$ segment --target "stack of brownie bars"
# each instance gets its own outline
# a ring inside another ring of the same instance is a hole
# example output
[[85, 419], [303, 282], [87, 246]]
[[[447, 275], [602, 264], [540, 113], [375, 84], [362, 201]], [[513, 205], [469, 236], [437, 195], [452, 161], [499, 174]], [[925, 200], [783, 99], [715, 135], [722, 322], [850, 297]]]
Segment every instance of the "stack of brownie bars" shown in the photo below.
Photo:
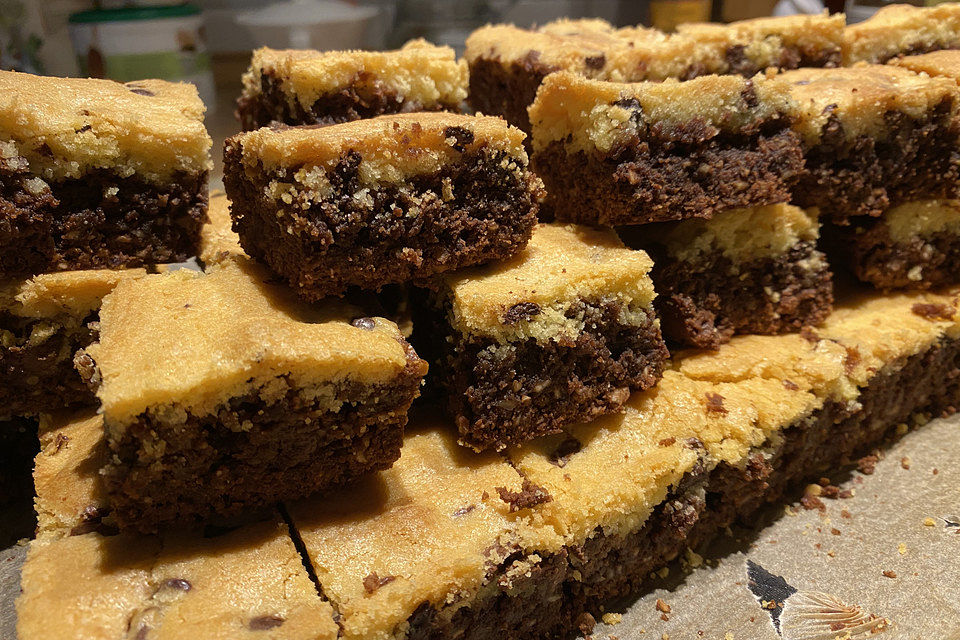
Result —
[[[0, 74], [0, 244], [4, 438], [40, 436], [33, 477], [38, 527], [24, 566], [17, 610], [20, 639], [208, 637], [404, 639], [556, 638], [589, 631], [607, 602], [642, 590], [649, 575], [737, 522], [750, 523], [764, 506], [960, 404], [960, 51], [960, 6], [888, 7], [858, 26], [825, 15], [684, 26], [673, 34], [588, 20], [554, 22], [534, 30], [489, 25], [470, 35], [465, 58], [419, 40], [393, 52], [256, 51], [236, 111], [243, 130], [224, 143], [224, 194], [206, 195], [210, 143], [194, 89], [155, 81], [127, 84]], [[201, 268], [171, 268], [195, 255]]]

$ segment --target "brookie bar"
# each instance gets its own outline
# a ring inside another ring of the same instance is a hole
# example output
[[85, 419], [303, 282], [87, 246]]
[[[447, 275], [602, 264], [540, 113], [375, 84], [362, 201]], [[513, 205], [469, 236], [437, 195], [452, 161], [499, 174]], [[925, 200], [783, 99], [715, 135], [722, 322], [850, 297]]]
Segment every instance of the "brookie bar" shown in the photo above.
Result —
[[695, 220], [621, 228], [621, 235], [628, 245], [647, 250], [655, 261], [651, 275], [657, 294], [655, 303], [665, 338], [680, 345], [715, 349], [735, 333], [772, 334], [800, 331], [804, 327], [818, 324], [829, 315], [833, 298], [831, 275], [825, 256], [816, 248], [820, 225], [815, 214], [787, 204], [724, 211], [707, 220]]
[[393, 113], [424, 111], [458, 111], [467, 95], [467, 67], [465, 61], [457, 61], [452, 48], [434, 46], [421, 39], [412, 41], [396, 51], [328, 51], [256, 49], [249, 68], [243, 76], [243, 90], [237, 102], [237, 116], [244, 130], [251, 130], [277, 123], [289, 125], [332, 124]]
[[705, 218], [725, 209], [786, 202], [803, 166], [799, 139], [791, 129], [788, 85], [776, 79], [709, 76], [684, 82], [672, 81], [626, 84], [590, 80], [562, 71], [545, 79], [530, 110], [533, 133], [533, 167], [544, 181], [548, 195], [544, 207], [559, 219], [591, 224], [638, 224], [698, 217]]
[[270, 266], [304, 298], [313, 300], [342, 293], [350, 286], [377, 290], [388, 284], [425, 280], [440, 273], [510, 257], [524, 248], [534, 225], [542, 192], [540, 180], [528, 170], [522, 132], [498, 118], [441, 113], [420, 113], [386, 116], [320, 128], [261, 129], [228, 139], [225, 149], [225, 185], [232, 204], [233, 223], [246, 253]]
[[315, 306], [301, 305], [287, 288], [269, 283], [266, 271], [239, 256], [209, 268], [205, 275], [183, 270], [119, 285], [101, 307], [99, 341], [78, 355], [78, 367], [98, 390], [110, 454], [103, 472], [114, 518], [121, 528], [152, 532], [164, 523], [236, 516], [268, 506], [280, 499], [304, 496], [329, 486], [346, 483], [370, 471], [389, 467], [398, 456], [408, 409], [427, 369], [390, 321], [370, 317], [334, 300]]
[[882, 63], [900, 56], [908, 56], [940, 50], [960, 48], [960, 7], [950, 1], [927, 7], [920, 7], [903, 4], [881, 7], [867, 20], [848, 26], [845, 30], [845, 65], [857, 62]]
[[436, 366], [430, 378], [443, 389], [445, 404], [459, 429], [460, 443], [478, 450], [504, 447], [560, 430], [563, 426], [618, 411], [633, 391], [649, 388], [658, 382], [668, 356], [653, 307], [654, 291], [649, 275], [652, 264], [645, 252], [627, 249], [612, 231], [556, 223], [538, 225], [526, 250], [507, 262], [464, 270], [440, 278], [429, 303], [414, 306], [425, 317], [413, 319], [416, 330], [430, 346], [420, 348]]
[[180, 262], [194, 255], [207, 204], [207, 175], [212, 166], [209, 156], [211, 141], [203, 125], [204, 106], [192, 85], [150, 80], [121, 84], [108, 80], [50, 78], [0, 70], [0, 226], [0, 279], [51, 271], [129, 267]]

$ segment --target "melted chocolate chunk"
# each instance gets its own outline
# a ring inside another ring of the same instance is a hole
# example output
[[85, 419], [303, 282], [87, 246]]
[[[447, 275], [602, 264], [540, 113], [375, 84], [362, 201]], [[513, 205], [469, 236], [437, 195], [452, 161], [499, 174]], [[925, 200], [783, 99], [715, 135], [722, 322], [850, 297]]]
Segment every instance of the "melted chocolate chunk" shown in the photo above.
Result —
[[251, 619], [248, 625], [249, 629], [256, 631], [269, 630], [280, 626], [285, 622], [284, 618], [275, 614], [271, 614]]
[[546, 489], [524, 478], [522, 484], [522, 489], [518, 492], [513, 492], [503, 487], [495, 487], [501, 500], [509, 504], [509, 511], [512, 513], [524, 509], [528, 509], [552, 501], [552, 497]]

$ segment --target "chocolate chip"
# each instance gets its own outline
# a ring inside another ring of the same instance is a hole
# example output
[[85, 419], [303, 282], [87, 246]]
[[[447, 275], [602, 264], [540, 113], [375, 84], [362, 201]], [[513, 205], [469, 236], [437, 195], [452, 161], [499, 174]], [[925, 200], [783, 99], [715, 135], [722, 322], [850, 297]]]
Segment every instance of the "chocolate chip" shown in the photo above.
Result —
[[365, 591], [369, 594], [376, 592], [381, 587], [395, 580], [395, 576], [389, 576], [379, 577], [376, 572], [372, 572], [362, 580]]
[[151, 91], [143, 88], [137, 87], [128, 87], [131, 92], [143, 96], [153, 97], [156, 95]]
[[602, 69], [605, 65], [606, 59], [604, 54], [600, 54], [595, 56], [589, 56], [585, 58], [585, 64], [588, 68], [596, 70]]
[[955, 312], [954, 307], [944, 304], [917, 303], [911, 306], [911, 310], [914, 314], [930, 320], [948, 320], [952, 319]]
[[724, 415], [728, 413], [728, 411], [723, 404], [724, 397], [716, 393], [705, 393], [706, 401], [706, 408], [709, 413], [714, 413]]
[[447, 127], [444, 131], [444, 138], [453, 140], [452, 148], [457, 151], [462, 153], [469, 144], [473, 143], [475, 137], [473, 132], [463, 127]]
[[186, 592], [191, 590], [192, 586], [188, 580], [180, 578], [172, 578], [167, 580], [164, 584], [165, 587]]
[[825, 106], [822, 111], [822, 114], [830, 114], [837, 110], [839, 104], [833, 103], [830, 104]]
[[658, 444], [659, 446], [664, 447], [672, 446], [676, 441], [676, 437], [668, 437], [670, 438], [661, 439]]
[[81, 128], [76, 130], [75, 132], [79, 134], [88, 131], [92, 129], [92, 125], [86, 124], [81, 127]]
[[820, 339], [818, 335], [812, 328], [808, 326], [804, 326], [800, 332], [800, 336], [809, 342], [813, 343], [817, 343]]
[[784, 388], [791, 391], [795, 391], [799, 390], [799, 386], [795, 383], [787, 379], [783, 379], [783, 384]]
[[355, 318], [351, 323], [352, 326], [365, 330], [370, 331], [374, 329], [376, 325], [374, 319], [367, 317]]
[[856, 347], [846, 347], [846, 355], [844, 359], [844, 370], [848, 375], [853, 372], [861, 361], [861, 355], [859, 351]]
[[250, 630], [256, 631], [267, 630], [281, 626], [285, 622], [284, 618], [275, 614], [271, 614], [251, 619], [248, 626]]
[[53, 453], [57, 453], [69, 442], [70, 438], [62, 433], [58, 433], [55, 439], [54, 444], [54, 449]]
[[512, 305], [502, 316], [502, 323], [506, 325], [514, 325], [521, 321], [529, 321], [534, 317], [541, 313], [541, 309], [538, 304], [531, 302], [523, 302]]
[[476, 508], [476, 504], [471, 504], [457, 509], [453, 514], [454, 517], [459, 517], [467, 514], [471, 512]]
[[512, 513], [520, 510], [534, 507], [552, 501], [552, 497], [546, 489], [524, 478], [522, 484], [521, 491], [517, 492], [510, 491], [504, 487], [495, 487], [501, 500], [509, 505], [509, 511]]

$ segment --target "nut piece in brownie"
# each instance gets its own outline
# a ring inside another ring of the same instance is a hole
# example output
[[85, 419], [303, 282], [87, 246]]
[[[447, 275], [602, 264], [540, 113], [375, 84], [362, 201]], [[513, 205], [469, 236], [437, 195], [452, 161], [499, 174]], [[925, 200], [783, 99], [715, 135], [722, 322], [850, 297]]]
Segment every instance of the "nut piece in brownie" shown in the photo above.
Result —
[[735, 333], [774, 334], [799, 331], [802, 327], [819, 324], [830, 312], [833, 298], [831, 275], [825, 256], [815, 248], [820, 231], [816, 215], [787, 204], [723, 211], [709, 220], [696, 220], [623, 228], [620, 233], [628, 244], [646, 249], [654, 259], [652, 278], [658, 294], [655, 304], [666, 340], [682, 345], [715, 349]]
[[830, 69], [801, 69], [780, 73], [778, 77], [789, 84], [789, 93], [795, 102], [795, 127], [803, 142], [806, 167], [793, 192], [793, 202], [804, 207], [818, 207], [834, 222], [846, 224], [853, 215], [879, 215], [889, 207], [913, 200], [947, 198], [955, 196], [960, 175], [960, 155], [956, 152], [960, 139], [960, 90], [952, 79], [922, 75], [891, 65], [862, 65], [854, 68]]
[[848, 26], [845, 31], [846, 42], [845, 61], [847, 65], [857, 62], [882, 63], [899, 56], [906, 56], [947, 49], [960, 49], [960, 6], [954, 3], [947, 2], [930, 7], [919, 7], [903, 4], [882, 7], [867, 20]]
[[121, 84], [109, 80], [50, 78], [0, 70], [0, 196], [0, 278], [51, 271], [129, 267], [183, 261], [196, 254], [199, 230], [206, 213], [210, 139], [203, 124], [204, 107], [194, 86], [150, 80]]
[[786, 112], [791, 109], [786, 84], [776, 79], [709, 76], [683, 82], [673, 80], [627, 84], [590, 80], [563, 71], [545, 79], [530, 110], [534, 168], [543, 179], [548, 193], [545, 205], [559, 219], [592, 224], [637, 224], [699, 217], [706, 218], [724, 209], [786, 202], [803, 166], [800, 144]]
[[925, 289], [960, 283], [960, 200], [928, 200], [905, 203], [892, 208], [878, 218], [859, 218], [851, 220], [851, 225], [831, 227], [828, 234], [828, 251], [833, 259], [846, 264], [860, 280], [885, 290], [902, 288]]
[[103, 472], [114, 517], [119, 527], [151, 532], [163, 523], [238, 516], [287, 498], [301, 497], [390, 465], [398, 458], [407, 411], [427, 370], [391, 321], [369, 317], [334, 300], [312, 307], [298, 302], [286, 287], [271, 284], [265, 270], [247, 260], [239, 258], [212, 267], [205, 275], [183, 270], [119, 285], [100, 310], [100, 339], [77, 357], [78, 366], [96, 386], [111, 457]]
[[523, 146], [524, 134], [498, 118], [444, 113], [417, 113], [386, 116], [325, 127], [267, 128], [234, 136], [226, 141], [224, 157], [226, 190], [232, 204], [231, 213], [244, 250], [288, 281], [301, 297], [313, 300], [344, 292], [350, 286], [377, 290], [388, 284], [427, 279], [442, 272], [508, 258], [524, 248], [535, 223], [543, 184], [527, 167], [528, 159]]
[[436, 383], [442, 387], [448, 411], [456, 422], [462, 444], [478, 450], [504, 447], [560, 430], [564, 425], [586, 421], [600, 415], [618, 411], [633, 391], [649, 388], [658, 382], [668, 356], [653, 307], [654, 291], [649, 275], [652, 264], [646, 253], [625, 248], [613, 231], [553, 223], [538, 225], [526, 250], [511, 260], [443, 276], [431, 297], [431, 310], [423, 325], [436, 366]]
[[338, 123], [392, 113], [423, 111], [458, 111], [467, 94], [467, 67], [465, 61], [457, 61], [454, 50], [449, 47], [437, 47], [419, 38], [394, 51], [328, 51], [259, 49], [254, 51], [250, 67], [243, 76], [243, 90], [237, 102], [237, 116], [244, 130], [252, 130], [275, 123], [291, 125]]
[[563, 70], [591, 78], [623, 82], [656, 81], [672, 78], [685, 79], [712, 74], [737, 74], [749, 77], [769, 67], [788, 69], [803, 66], [839, 66], [843, 42], [843, 16], [818, 15], [753, 19], [727, 24], [693, 24], [681, 26], [676, 34], [665, 34], [657, 30], [640, 27], [615, 28], [601, 20], [558, 20], [533, 30], [521, 29], [511, 25], [486, 26], [474, 31], [467, 40], [465, 56], [470, 66], [470, 104], [484, 113], [502, 115], [511, 123], [529, 132], [531, 127], [526, 113], [543, 79], [551, 73]]
[[98, 314], [102, 299], [121, 281], [139, 279], [145, 275], [144, 269], [71, 271], [37, 275], [31, 278], [0, 282], [0, 416], [35, 415], [75, 405], [93, 405], [97, 400], [74, 369], [73, 358], [76, 351], [89, 345], [96, 337]]

